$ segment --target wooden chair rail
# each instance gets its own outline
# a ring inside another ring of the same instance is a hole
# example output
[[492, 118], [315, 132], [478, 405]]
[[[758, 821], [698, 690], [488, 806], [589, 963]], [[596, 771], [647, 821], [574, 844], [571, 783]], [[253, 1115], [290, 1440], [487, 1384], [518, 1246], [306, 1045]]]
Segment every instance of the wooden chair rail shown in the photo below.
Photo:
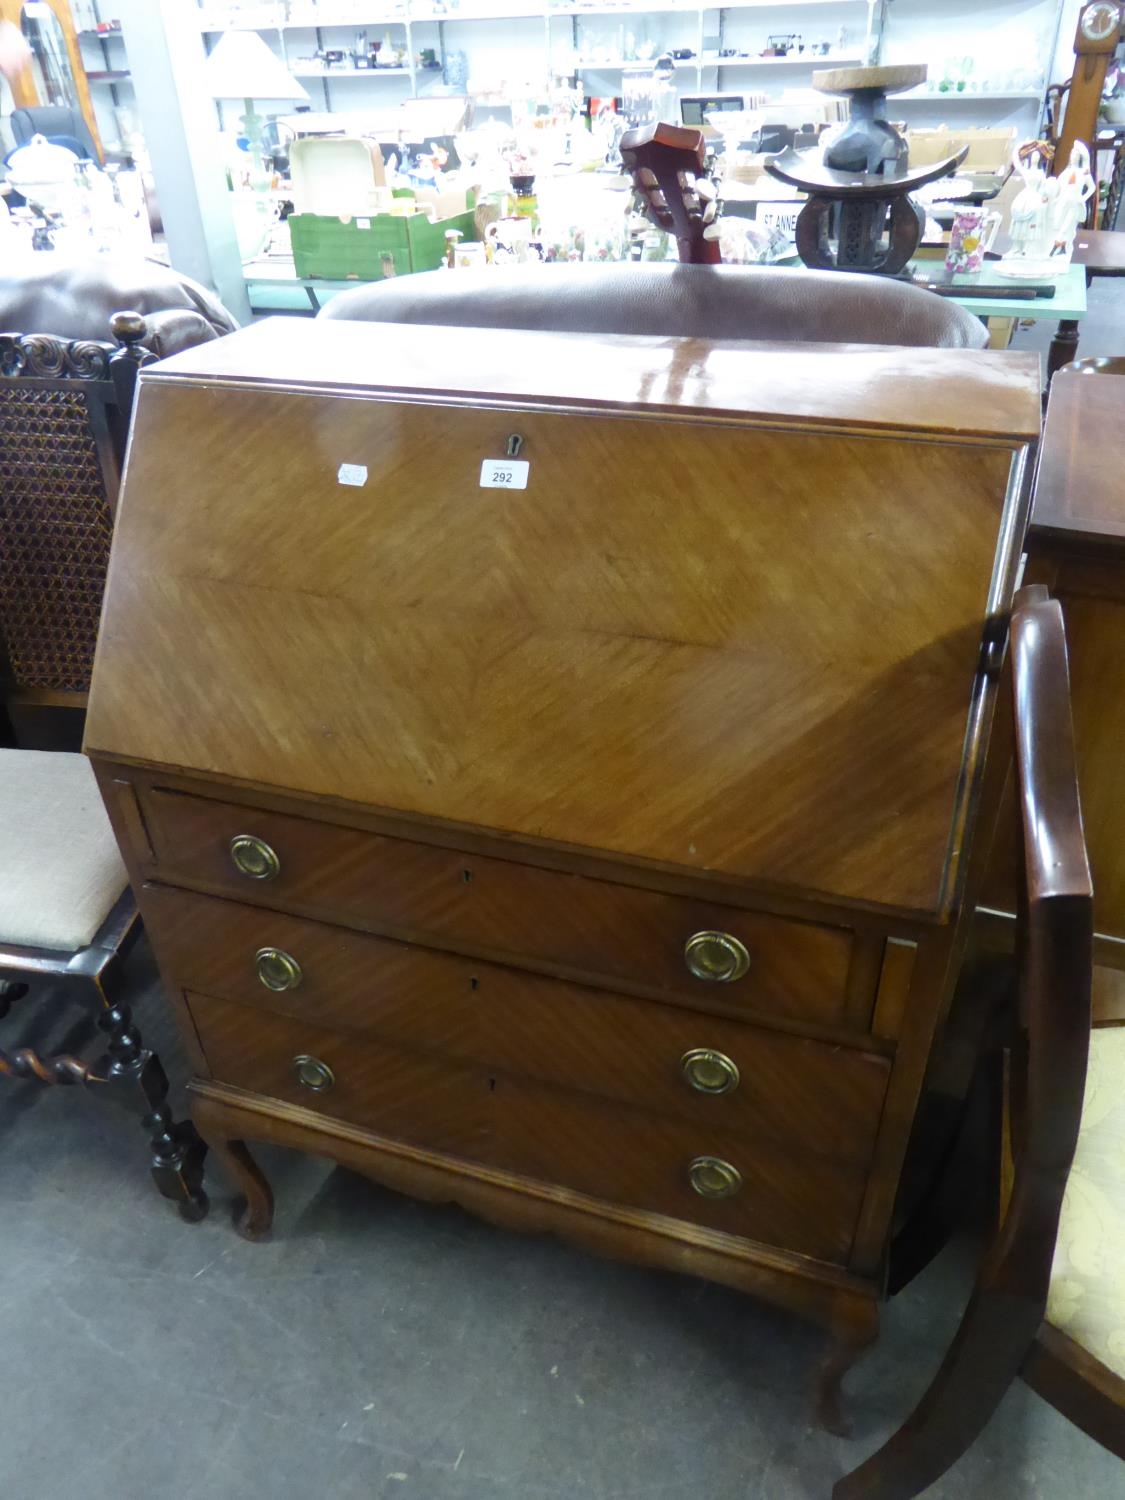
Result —
[[1012, 1192], [1001, 1229], [979, 1270], [976, 1287], [955, 1338], [928, 1390], [908, 1420], [877, 1453], [834, 1486], [835, 1500], [912, 1500], [942, 1475], [978, 1437], [1032, 1349], [1044, 1318], [1063, 1195], [1080, 1128], [1090, 1031], [1093, 930], [1093, 889], [1084, 846], [1070, 709], [1066, 643], [1061, 608], [1040, 585], [1020, 592], [1012, 620], [1012, 666], [1025, 881], [1019, 920], [1020, 1002], [1028, 1037], [1013, 1059], [1026, 1062], [1026, 1079], [1017, 1079], [1022, 1096]]

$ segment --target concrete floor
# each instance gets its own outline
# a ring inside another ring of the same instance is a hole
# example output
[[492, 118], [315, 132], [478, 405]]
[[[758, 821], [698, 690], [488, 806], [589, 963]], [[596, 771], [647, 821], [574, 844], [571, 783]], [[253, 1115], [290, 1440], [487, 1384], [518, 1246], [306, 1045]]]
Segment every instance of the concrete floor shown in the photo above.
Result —
[[[278, 1193], [278, 1218], [272, 1239], [252, 1247], [228, 1226], [229, 1190], [215, 1173], [210, 1219], [187, 1227], [148, 1185], [144, 1142], [134, 1119], [96, 1096], [8, 1084], [0, 1089], [0, 1489], [2, 1500], [587, 1500], [828, 1500], [833, 1481], [875, 1446], [914, 1404], [954, 1328], [973, 1273], [968, 1249], [955, 1247], [885, 1310], [883, 1338], [849, 1378], [855, 1438], [844, 1442], [808, 1428], [808, 1381], [819, 1338], [796, 1321], [715, 1286], [595, 1260], [551, 1241], [518, 1237], [476, 1222], [457, 1209], [417, 1205], [325, 1164], [279, 1152], [259, 1152]], [[929, 1495], [937, 1500], [1107, 1500], [1125, 1496], [1125, 1468], [1018, 1385], [974, 1448]], [[146, 950], [130, 965], [137, 1014], [178, 1085], [185, 1073]], [[1124, 285], [1096, 282], [1080, 353], [1125, 353]], [[3, 1024], [4, 1046], [65, 1044], [73, 1014], [44, 1018], [24, 1008]], [[1019, 332], [1016, 346], [1046, 350], [1050, 324]]]
[[[819, 1337], [794, 1320], [713, 1285], [599, 1261], [553, 1242], [497, 1231], [454, 1208], [417, 1205], [327, 1164], [277, 1151], [260, 1153], [278, 1192], [278, 1219], [270, 1241], [246, 1244], [229, 1227], [229, 1190], [216, 1172], [208, 1221], [189, 1227], [151, 1190], [137, 1121], [106, 1100], [76, 1091], [7, 1084], [0, 1095], [0, 1496], [14, 1500], [636, 1500], [828, 1500], [833, 1481], [880, 1441], [922, 1390], [955, 1324], [971, 1275], [971, 1258], [955, 1247], [886, 1310], [882, 1340], [849, 1378], [856, 1437], [846, 1442], [809, 1429], [808, 1380]], [[1104, 1500], [1125, 1494], [1125, 1469], [1022, 1387], [1014, 1388], [977, 1447], [930, 1494], [948, 1500]], [[140, 949], [129, 966], [138, 1019], [179, 1083], [185, 1074], [147, 951]], [[4, 1046], [54, 1046], [77, 1038], [72, 1012], [45, 1019], [24, 1007], [4, 1024]]]

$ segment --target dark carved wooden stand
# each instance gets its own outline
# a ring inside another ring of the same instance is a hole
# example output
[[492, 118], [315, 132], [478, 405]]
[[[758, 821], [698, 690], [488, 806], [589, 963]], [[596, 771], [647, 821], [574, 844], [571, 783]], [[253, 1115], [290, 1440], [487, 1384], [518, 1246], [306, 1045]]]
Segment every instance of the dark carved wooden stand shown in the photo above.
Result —
[[911, 192], [954, 171], [967, 154], [967, 147], [931, 166], [909, 172], [906, 143], [886, 118], [886, 95], [916, 85], [926, 78], [926, 66], [835, 69], [813, 73], [813, 84], [823, 92], [849, 96], [852, 114], [846, 129], [825, 149], [822, 160], [816, 153], [790, 150], [765, 165], [772, 176], [810, 194], [796, 222], [796, 246], [803, 263], [812, 268], [895, 275], [902, 272], [918, 248], [925, 225], [924, 212], [909, 198]]

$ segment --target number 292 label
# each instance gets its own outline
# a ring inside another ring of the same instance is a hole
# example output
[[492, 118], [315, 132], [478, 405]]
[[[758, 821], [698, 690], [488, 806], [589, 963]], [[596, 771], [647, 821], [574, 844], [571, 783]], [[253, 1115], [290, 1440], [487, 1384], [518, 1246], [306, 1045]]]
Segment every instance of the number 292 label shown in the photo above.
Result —
[[529, 473], [529, 461], [510, 459], [485, 460], [482, 465], [480, 479], [480, 488], [500, 488], [514, 490], [523, 490], [527, 488]]

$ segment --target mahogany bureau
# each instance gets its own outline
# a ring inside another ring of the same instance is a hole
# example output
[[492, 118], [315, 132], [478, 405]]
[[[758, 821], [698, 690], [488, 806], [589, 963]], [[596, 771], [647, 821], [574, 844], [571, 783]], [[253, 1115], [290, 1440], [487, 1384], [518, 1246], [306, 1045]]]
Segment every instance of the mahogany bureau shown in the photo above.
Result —
[[986, 755], [1027, 506], [1027, 456], [1038, 434], [1038, 365], [1018, 354], [706, 342], [275, 320], [142, 371], [90, 703], [87, 742], [192, 1059], [193, 1119], [245, 1195], [244, 1234], [269, 1228], [272, 1197], [244, 1142], [269, 1140], [320, 1153], [424, 1199], [452, 1199], [504, 1225], [558, 1233], [595, 1251], [726, 1281], [817, 1320], [831, 1333], [822, 1416], [832, 1422], [835, 1384], [853, 1353], [873, 1338], [896, 1191], [935, 1036], [946, 1010], [1008, 754]]

